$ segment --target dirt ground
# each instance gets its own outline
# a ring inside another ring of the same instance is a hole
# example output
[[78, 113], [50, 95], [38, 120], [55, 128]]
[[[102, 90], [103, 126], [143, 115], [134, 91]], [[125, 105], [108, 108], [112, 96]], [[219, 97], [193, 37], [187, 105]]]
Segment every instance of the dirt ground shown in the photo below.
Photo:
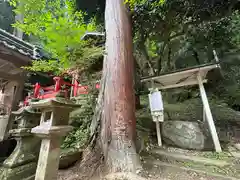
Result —
[[[144, 179], [149, 180], [232, 180], [230, 179], [232, 178], [216, 177], [210, 176], [205, 174], [191, 171], [185, 170], [180, 169], [180, 168], [164, 166], [153, 166], [151, 167], [144, 165], [144, 170], [145, 168], [146, 172], [144, 176]], [[69, 170], [63, 170], [59, 171], [59, 176], [58, 180], [83, 180], [81, 175], [78, 176], [78, 174], [74, 173]], [[102, 178], [100, 177], [97, 177], [93, 178], [88, 180], [99, 180]], [[135, 180], [135, 179], [136, 178], [131, 178], [131, 180]], [[238, 179], [231, 179], [233, 180], [237, 180]], [[124, 177], [123, 180], [126, 180]], [[136, 180], [140, 180], [141, 179], [136, 179]], [[121, 179], [117, 179], [115, 180], [119, 180]]]
[[216, 177], [214, 177], [201, 173], [199, 173], [191, 171], [183, 170], [178, 168], [162, 166], [161, 167], [157, 166], [155, 167], [150, 168], [152, 169], [148, 169], [148, 171], [150, 178], [148, 179], [157, 180], [195, 180], [231, 180], [227, 178]]

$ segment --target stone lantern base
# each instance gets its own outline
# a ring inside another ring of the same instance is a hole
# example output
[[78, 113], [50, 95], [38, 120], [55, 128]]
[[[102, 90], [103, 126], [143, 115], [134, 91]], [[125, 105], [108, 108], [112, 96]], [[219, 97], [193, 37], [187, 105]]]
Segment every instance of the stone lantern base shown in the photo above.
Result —
[[20, 109], [16, 112], [12, 112], [16, 115], [16, 121], [18, 122], [17, 129], [13, 129], [8, 132], [18, 142], [14, 150], [8, 158], [4, 161], [0, 170], [0, 180], [34, 180], [37, 166], [37, 162], [40, 145], [40, 139], [31, 134], [31, 129], [39, 123], [40, 118], [40, 114], [33, 111], [28, 107]]
[[8, 168], [4, 167], [0, 169], [0, 179], [3, 180], [34, 180], [35, 176], [35, 175], [37, 164], [36, 162], [33, 162], [31, 163], [17, 167], [13, 168]]

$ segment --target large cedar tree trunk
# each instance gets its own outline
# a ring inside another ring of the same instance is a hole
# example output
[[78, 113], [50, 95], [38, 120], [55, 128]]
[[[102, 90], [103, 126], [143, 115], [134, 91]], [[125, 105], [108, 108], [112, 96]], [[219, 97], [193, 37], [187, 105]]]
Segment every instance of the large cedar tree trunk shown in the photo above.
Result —
[[[127, 8], [125, 7], [124, 0], [106, 0], [105, 20], [106, 32], [106, 55], [105, 53], [101, 84], [101, 88], [98, 96], [98, 100], [90, 129], [91, 138], [90, 139], [90, 144], [83, 155], [83, 159], [78, 169], [78, 178], [80, 174], [88, 174], [88, 176], [101, 173], [102, 169], [107, 170], [102, 167], [102, 160], [104, 160], [104, 164], [107, 169], [108, 173], [123, 172], [127, 172], [136, 173], [137, 170], [141, 168], [139, 156], [136, 152], [135, 142], [136, 136], [135, 100], [134, 89], [134, 70], [133, 47], [131, 27], [131, 24]], [[82, 176], [81, 179], [87, 179]]]
[[103, 110], [101, 124], [101, 144], [106, 164], [110, 172], [135, 172], [140, 165], [138, 156], [136, 152], [135, 144], [136, 132], [135, 104], [134, 87], [134, 70], [133, 47], [131, 27], [131, 24], [127, 8], [125, 7], [124, 0], [106, 0], [105, 20], [106, 36], [106, 55], [103, 72], [103, 76], [105, 77], [105, 84], [103, 102]]

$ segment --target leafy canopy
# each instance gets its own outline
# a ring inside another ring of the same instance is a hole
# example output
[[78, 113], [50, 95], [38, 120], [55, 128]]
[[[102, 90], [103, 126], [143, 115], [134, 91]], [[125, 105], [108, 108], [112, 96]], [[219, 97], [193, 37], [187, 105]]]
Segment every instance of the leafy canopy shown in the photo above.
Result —
[[[139, 5], [143, 5], [149, 1], [147, 0], [125, 0], [125, 3], [129, 4], [129, 5], [132, 10], [136, 7], [135, 6]], [[150, 7], [154, 7], [156, 8], [162, 6], [166, 0], [152, 0], [148, 3], [152, 6]]]
[[48, 52], [50, 53], [53, 60], [43, 61], [33, 61], [33, 65], [31, 67], [27, 67], [28, 70], [49, 72], [60, 73], [64, 71], [69, 68], [86, 68], [91, 62], [86, 60], [89, 60], [89, 54], [92, 55], [90, 59], [101, 55], [102, 49], [94, 46], [90, 47], [90, 43], [87, 41], [81, 40], [81, 37], [88, 31], [92, 31], [96, 30], [96, 25], [93, 17], [87, 25], [84, 21], [84, 13], [80, 11], [75, 11], [75, 1], [71, 0], [67, 0], [63, 2], [62, 0], [51, 0], [47, 1], [29, 0], [11, 0], [10, 3], [15, 9], [15, 14], [23, 14], [24, 18], [23, 22], [17, 22], [13, 25], [20, 29], [28, 35], [37, 37], [40, 41], [41, 46]]
[[[230, 28], [228, 16], [231, 14], [235, 6], [235, 2], [222, 0], [212, 1], [205, 0], [207, 1], [177, 0], [166, 0], [161, 3], [155, 3], [161, 1], [153, 0], [146, 1], [142, 0], [129, 0], [130, 4], [134, 4], [134, 9], [132, 17], [134, 32], [134, 41], [138, 57], [137, 60], [140, 65], [143, 76], [147, 76], [150, 74], [158, 74], [162, 72], [170, 71], [179, 67], [176, 65], [179, 61], [182, 66], [196, 65], [196, 62], [200, 60], [202, 64], [206, 60], [212, 60], [212, 49], [220, 50], [229, 48], [231, 44], [230, 39], [233, 34], [228, 31], [228, 29], [236, 29], [236, 33], [238, 26], [236, 26], [238, 19], [233, 24], [235, 28]], [[186, 63], [186, 57], [189, 57], [189, 63]], [[233, 40], [238, 41], [237, 36]]]
[[233, 35], [231, 39], [232, 43], [237, 45], [238, 49], [240, 46], [240, 32], [239, 34], [240, 30], [240, 13], [238, 10], [234, 12], [230, 18], [230, 22], [231, 21], [229, 29], [230, 33], [234, 34]]
[[9, 32], [12, 32], [13, 28], [12, 30], [11, 25], [14, 21], [14, 15], [11, 8], [7, 2], [5, 1], [0, 1], [0, 28], [5, 30]]

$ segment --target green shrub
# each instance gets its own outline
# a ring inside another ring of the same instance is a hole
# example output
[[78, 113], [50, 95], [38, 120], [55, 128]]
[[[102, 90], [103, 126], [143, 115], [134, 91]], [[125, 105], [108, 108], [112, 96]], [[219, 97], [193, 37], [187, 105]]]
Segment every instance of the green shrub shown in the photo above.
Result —
[[83, 99], [86, 101], [82, 101], [82, 107], [72, 112], [70, 116], [70, 120], [71, 124], [74, 128], [65, 138], [61, 146], [62, 149], [80, 149], [84, 148], [87, 144], [89, 137], [89, 129], [91, 122], [93, 114], [93, 110], [95, 106], [95, 96], [91, 95], [87, 95], [85, 98], [83, 95]]

